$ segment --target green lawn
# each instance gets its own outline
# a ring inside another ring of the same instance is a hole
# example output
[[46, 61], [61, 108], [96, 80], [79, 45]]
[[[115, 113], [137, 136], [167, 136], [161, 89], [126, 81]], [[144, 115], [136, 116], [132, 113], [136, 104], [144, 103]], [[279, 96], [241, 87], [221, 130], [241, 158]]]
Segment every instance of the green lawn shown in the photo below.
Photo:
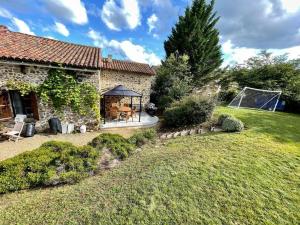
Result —
[[249, 110], [234, 110], [226, 108], [218, 108], [217, 113], [231, 113], [245, 122], [247, 130], [240, 134], [220, 133], [202, 136], [181, 137], [168, 141], [165, 145], [153, 146], [146, 146], [144, 150], [134, 155], [128, 159], [119, 167], [87, 179], [78, 184], [59, 187], [18, 192], [4, 195], [0, 197], [0, 220], [2, 224], [299, 224], [300, 218], [300, 115], [281, 113], [261, 112]]

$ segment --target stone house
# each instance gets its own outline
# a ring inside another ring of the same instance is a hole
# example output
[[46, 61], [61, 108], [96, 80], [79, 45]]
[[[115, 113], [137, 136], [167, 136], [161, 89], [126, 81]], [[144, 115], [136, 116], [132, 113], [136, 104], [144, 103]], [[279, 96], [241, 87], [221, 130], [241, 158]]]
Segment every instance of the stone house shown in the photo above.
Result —
[[7, 83], [13, 81], [21, 81], [37, 85], [42, 84], [48, 75], [48, 71], [52, 68], [62, 68], [69, 71], [73, 71], [76, 75], [78, 82], [88, 82], [94, 85], [98, 91], [100, 96], [103, 92], [113, 88], [118, 85], [123, 85], [130, 89], [142, 94], [142, 104], [144, 105], [149, 102], [151, 85], [153, 79], [155, 75], [155, 71], [147, 64], [112, 59], [111, 57], [107, 58], [102, 58], [100, 48], [69, 43], [56, 40], [9, 31], [5, 26], [0, 25], [0, 121], [6, 120], [14, 118], [16, 114], [24, 114], [35, 119], [37, 127], [43, 128], [48, 126], [48, 120], [53, 117], [58, 117], [62, 120], [74, 123], [76, 125], [86, 124], [91, 126], [95, 125], [98, 118], [91, 116], [80, 116], [66, 107], [59, 116], [50, 104], [42, 102], [38, 95], [33, 92], [23, 97], [18, 90], [8, 90]]

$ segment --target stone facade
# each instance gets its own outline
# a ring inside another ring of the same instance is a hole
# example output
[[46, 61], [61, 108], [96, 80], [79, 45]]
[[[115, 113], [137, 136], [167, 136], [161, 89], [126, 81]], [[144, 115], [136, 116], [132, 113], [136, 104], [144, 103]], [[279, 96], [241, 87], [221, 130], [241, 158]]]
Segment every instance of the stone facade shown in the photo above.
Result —
[[[48, 75], [49, 68], [34, 66], [26, 66], [25, 71], [21, 72], [21, 66], [17, 65], [11, 65], [0, 62], [0, 89], [6, 89], [6, 85], [7, 81], [12, 80], [16, 80], [38, 85], [42, 84]], [[37, 104], [39, 116], [39, 120], [37, 121], [36, 126], [39, 129], [43, 129], [48, 127], [48, 121], [50, 118], [57, 117], [63, 122], [74, 123], [77, 127], [83, 124], [87, 124], [90, 128], [94, 128], [97, 123], [97, 118], [93, 115], [84, 116], [84, 117], [72, 112], [71, 109], [66, 108], [60, 113], [55, 111], [53, 107], [49, 103], [46, 104], [41, 101], [41, 99], [37, 98]], [[83, 82], [88, 82], [94, 84], [98, 91], [100, 88], [100, 70], [95, 70], [95, 72], [84, 72], [80, 71], [76, 72], [78, 79]]]
[[[150, 100], [151, 83], [152, 83], [154, 76], [143, 74], [109, 70], [96, 70], [94, 72], [80, 71], [75, 72], [79, 81], [92, 83], [99, 90], [99, 94], [113, 88], [118, 85], [123, 85], [126, 87], [143, 95], [142, 102], [143, 105], [147, 104]], [[6, 83], [10, 80], [16, 80], [30, 83], [38, 85], [42, 84], [48, 75], [49, 68], [37, 66], [26, 66], [22, 72], [21, 66], [8, 64], [0, 61], [0, 89], [6, 89]], [[93, 115], [88, 115], [83, 117], [71, 111], [71, 109], [65, 108], [62, 113], [56, 112], [52, 106], [44, 103], [37, 97], [37, 102], [39, 117], [39, 119], [36, 124], [37, 128], [43, 129], [48, 127], [48, 121], [50, 118], [57, 117], [63, 122], [73, 123], [77, 126], [84, 124], [88, 125], [91, 129], [97, 127], [97, 118]], [[139, 104], [139, 98], [133, 98], [133, 104]], [[130, 99], [124, 98], [120, 101], [130, 103]]]
[[[149, 75], [130, 72], [119, 71], [109, 70], [103, 70], [101, 71], [100, 80], [100, 88], [102, 93], [113, 88], [118, 85], [122, 85], [129, 89], [130, 89], [138, 93], [143, 95], [142, 102], [143, 105], [147, 104], [150, 100], [151, 86], [154, 76]], [[133, 98], [133, 104], [139, 104], [139, 99], [137, 98]], [[122, 102], [126, 102], [130, 103], [130, 100], [128, 98], [124, 98]]]

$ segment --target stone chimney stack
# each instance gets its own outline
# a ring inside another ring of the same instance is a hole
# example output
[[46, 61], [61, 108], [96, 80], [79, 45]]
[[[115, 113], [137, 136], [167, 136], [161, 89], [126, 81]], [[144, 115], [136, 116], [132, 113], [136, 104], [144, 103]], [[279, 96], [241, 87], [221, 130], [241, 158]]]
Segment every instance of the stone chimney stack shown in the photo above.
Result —
[[3, 25], [0, 25], [0, 32], [5, 32], [9, 31], [7, 27]]
[[110, 63], [112, 63], [112, 56], [113, 55], [109, 54], [108, 55], [107, 61]]

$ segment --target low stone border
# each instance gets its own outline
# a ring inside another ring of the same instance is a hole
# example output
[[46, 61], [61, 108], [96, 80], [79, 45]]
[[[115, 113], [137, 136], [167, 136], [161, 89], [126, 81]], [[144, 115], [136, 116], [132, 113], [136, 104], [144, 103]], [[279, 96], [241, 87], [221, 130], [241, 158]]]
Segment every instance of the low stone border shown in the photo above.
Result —
[[174, 132], [161, 134], [158, 138], [162, 140], [175, 138], [181, 136], [185, 136], [197, 134], [204, 134], [210, 132], [218, 132], [222, 131], [222, 129], [212, 126], [210, 129], [198, 128], [191, 129], [185, 130]]

